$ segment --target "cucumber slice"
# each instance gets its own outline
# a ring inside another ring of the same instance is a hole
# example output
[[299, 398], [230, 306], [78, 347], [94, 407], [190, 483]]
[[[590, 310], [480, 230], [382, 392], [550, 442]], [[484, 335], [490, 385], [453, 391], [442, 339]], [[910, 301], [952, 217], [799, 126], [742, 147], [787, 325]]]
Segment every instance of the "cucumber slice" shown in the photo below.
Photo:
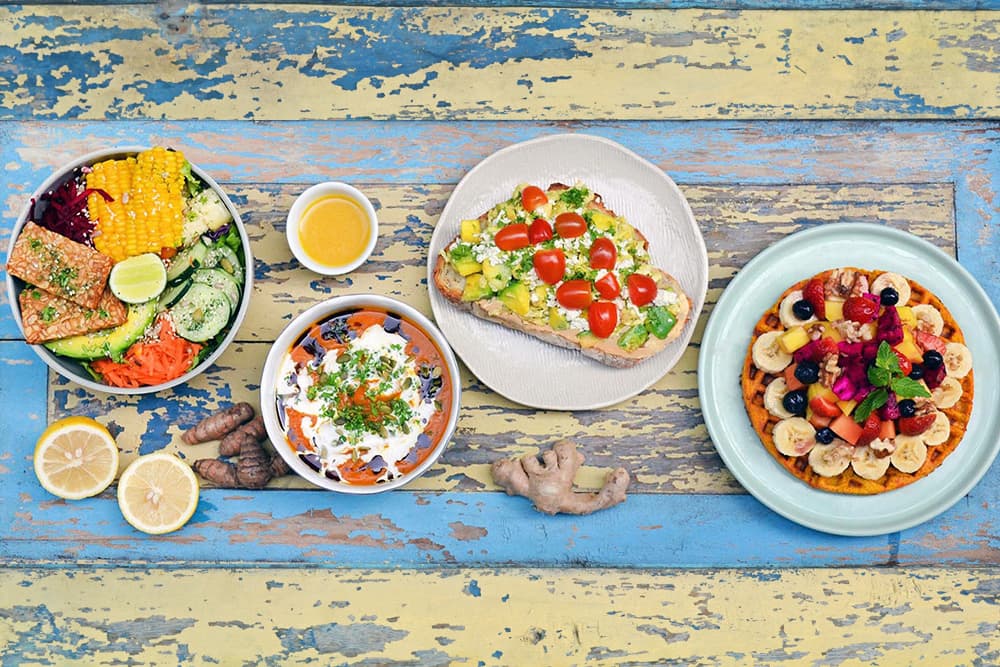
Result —
[[221, 268], [212, 268], [210, 269], [200, 269], [195, 271], [192, 275], [192, 281], [195, 283], [202, 283], [219, 290], [226, 294], [230, 301], [233, 310], [235, 311], [240, 301], [241, 290], [240, 285], [235, 278]]
[[229, 300], [225, 293], [206, 284], [192, 282], [190, 288], [170, 311], [176, 332], [180, 336], [193, 342], [204, 342], [219, 334], [227, 325], [233, 310]]
[[219, 268], [223, 270], [232, 277], [240, 284], [244, 283], [243, 267], [235, 251], [227, 245], [221, 245], [212, 249], [207, 259], [206, 268]]
[[167, 284], [176, 284], [187, 278], [197, 269], [205, 265], [209, 254], [209, 248], [199, 241], [189, 247], [184, 249], [175, 256], [167, 269]]
[[158, 310], [162, 311], [173, 307], [186, 293], [192, 284], [192, 280], [185, 280], [174, 285], [168, 286], [161, 295], [158, 302]]

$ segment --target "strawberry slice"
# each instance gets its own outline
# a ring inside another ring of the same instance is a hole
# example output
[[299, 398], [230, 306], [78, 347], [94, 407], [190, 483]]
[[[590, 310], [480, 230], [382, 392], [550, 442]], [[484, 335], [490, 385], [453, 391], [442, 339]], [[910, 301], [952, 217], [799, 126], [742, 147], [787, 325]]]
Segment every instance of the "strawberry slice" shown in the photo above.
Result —
[[823, 284], [819, 279], [812, 279], [807, 284], [803, 290], [803, 298], [811, 304], [813, 308], [815, 316], [820, 320], [825, 319], [826, 315], [825, 308], [825, 296]]
[[835, 403], [822, 396], [816, 396], [811, 399], [809, 405], [813, 412], [818, 415], [831, 418], [839, 416], [842, 412], [839, 406]]
[[879, 310], [879, 305], [863, 297], [849, 297], [846, 301], [843, 307], [843, 314], [846, 319], [851, 320], [860, 324], [865, 324], [873, 321], [878, 318]]
[[944, 355], [946, 348], [946, 341], [938, 336], [917, 329], [913, 335], [917, 344], [923, 351], [934, 350]]
[[862, 426], [862, 431], [856, 443], [859, 446], [867, 445], [879, 437], [882, 429], [881, 421], [876, 413], [871, 413]]
[[919, 435], [926, 431], [935, 421], [936, 415], [934, 411], [924, 414], [918, 414], [911, 417], [901, 417], [899, 420], [899, 432], [903, 434], [912, 436]]

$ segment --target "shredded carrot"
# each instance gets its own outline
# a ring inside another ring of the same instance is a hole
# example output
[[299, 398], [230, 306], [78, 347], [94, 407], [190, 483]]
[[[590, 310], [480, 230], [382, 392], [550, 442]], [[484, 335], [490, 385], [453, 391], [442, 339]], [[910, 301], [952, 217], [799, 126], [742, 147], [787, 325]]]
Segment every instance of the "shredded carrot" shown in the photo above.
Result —
[[159, 333], [155, 339], [135, 343], [126, 351], [122, 363], [107, 359], [101, 359], [91, 363], [91, 368], [102, 376], [103, 380], [111, 386], [132, 388], [160, 384], [179, 377], [190, 369], [202, 346], [177, 336], [168, 318], [161, 318], [158, 323]]

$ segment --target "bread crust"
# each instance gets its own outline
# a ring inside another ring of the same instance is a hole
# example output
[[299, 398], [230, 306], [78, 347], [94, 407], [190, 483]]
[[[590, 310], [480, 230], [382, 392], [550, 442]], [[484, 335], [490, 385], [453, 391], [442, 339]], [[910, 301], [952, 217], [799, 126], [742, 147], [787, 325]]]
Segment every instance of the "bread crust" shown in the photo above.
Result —
[[[477, 317], [526, 334], [550, 344], [580, 352], [584, 355], [606, 365], [619, 368], [629, 368], [659, 353], [682, 334], [689, 321], [691, 312], [691, 300], [674, 277], [661, 269], [654, 268], [658, 288], [671, 290], [678, 295], [678, 311], [675, 325], [663, 340], [651, 335], [646, 343], [635, 350], [627, 351], [618, 346], [614, 337], [605, 339], [593, 338], [582, 344], [577, 331], [571, 329], [559, 330], [530, 321], [511, 311], [496, 297], [469, 302], [462, 299], [464, 279], [443, 256], [461, 239], [457, 235], [437, 258], [433, 274], [433, 281], [440, 294], [450, 302]], [[599, 195], [595, 194], [588, 206], [614, 217], [614, 212], [607, 208]], [[549, 192], [570, 189], [566, 184], [554, 183], [547, 188]], [[647, 248], [649, 244], [639, 231], [635, 230]], [[478, 218], [484, 223], [488, 216], [487, 211]]]

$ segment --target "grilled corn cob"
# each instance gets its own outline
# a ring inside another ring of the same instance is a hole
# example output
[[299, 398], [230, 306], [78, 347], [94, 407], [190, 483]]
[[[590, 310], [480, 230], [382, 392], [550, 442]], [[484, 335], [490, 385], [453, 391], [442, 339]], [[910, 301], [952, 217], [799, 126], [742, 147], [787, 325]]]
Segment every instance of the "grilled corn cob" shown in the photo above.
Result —
[[170, 151], [162, 147], [155, 147], [136, 156], [117, 160], [108, 160], [95, 164], [86, 178], [88, 188], [98, 188], [108, 193], [114, 200], [109, 202], [95, 192], [88, 197], [88, 210], [91, 220], [96, 221], [95, 248], [117, 261], [146, 252], [159, 252], [164, 248], [174, 248], [181, 244], [183, 228], [183, 194], [185, 157], [178, 151]]

